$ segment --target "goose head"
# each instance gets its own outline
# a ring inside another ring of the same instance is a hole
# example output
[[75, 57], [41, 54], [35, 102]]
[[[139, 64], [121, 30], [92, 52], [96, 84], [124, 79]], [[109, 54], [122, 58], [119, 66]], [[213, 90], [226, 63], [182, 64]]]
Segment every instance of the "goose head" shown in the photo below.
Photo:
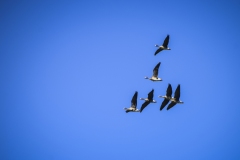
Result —
[[143, 78], [148, 79], [149, 79], [147, 76]]
[[158, 97], [162, 98], [166, 98], [166, 96], [163, 96], [159, 95]]
[[157, 101], [156, 100], [152, 100], [152, 103], [157, 103]]
[[172, 50], [169, 48], [167, 48], [167, 50]]
[[147, 100], [144, 98], [140, 98], [140, 100]]
[[160, 46], [156, 44], [155, 47], [159, 47]]

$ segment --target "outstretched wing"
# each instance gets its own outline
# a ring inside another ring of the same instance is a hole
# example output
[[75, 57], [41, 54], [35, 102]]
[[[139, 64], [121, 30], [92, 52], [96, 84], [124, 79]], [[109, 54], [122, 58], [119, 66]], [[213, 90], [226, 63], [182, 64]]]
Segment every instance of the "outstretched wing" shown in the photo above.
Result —
[[158, 73], [159, 67], [161, 63], [160, 61], [155, 67], [153, 70], [153, 77], [157, 77], [156, 78], [158, 77]]
[[174, 98], [178, 101], [179, 101], [180, 95], [180, 84], [179, 84], [175, 91]]
[[137, 100], [138, 92], [136, 91], [132, 98], [131, 105], [132, 108], [136, 108], [137, 106]]
[[168, 110], [172, 108], [172, 107], [176, 105], [176, 103], [174, 102], [172, 102], [168, 105], [167, 110]]
[[169, 100], [168, 99], [164, 99], [164, 100], [161, 105], [160, 110], [160, 111], [168, 104]]
[[167, 48], [169, 41], [169, 36], [168, 34], [163, 43], [163, 45], [166, 49]]
[[153, 95], [154, 89], [151, 89], [153, 90], [148, 93], [148, 99], [150, 103], [153, 99]]
[[166, 95], [167, 97], [171, 97], [172, 93], [172, 89], [171, 84], [168, 84], [168, 89], [167, 87]]
[[157, 50], [156, 50], [154, 55], [157, 55], [160, 51], [164, 50], [163, 49], [159, 47]]
[[149, 101], [145, 101], [142, 105], [140, 109], [140, 112], [142, 112], [142, 110], [151, 102]]

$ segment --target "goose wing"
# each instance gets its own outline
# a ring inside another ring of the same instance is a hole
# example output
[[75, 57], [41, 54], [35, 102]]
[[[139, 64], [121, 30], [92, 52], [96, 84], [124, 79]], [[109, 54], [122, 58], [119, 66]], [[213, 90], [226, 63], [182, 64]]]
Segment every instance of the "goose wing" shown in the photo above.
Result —
[[142, 105], [140, 109], [140, 112], [142, 112], [142, 110], [151, 102], [149, 101], [145, 101]]
[[164, 50], [163, 49], [159, 47], [157, 50], [156, 50], [154, 55], [157, 55], [160, 51]]
[[172, 93], [172, 88], [171, 84], [168, 84], [168, 89], [167, 87], [166, 95], [167, 97], [171, 97]]
[[172, 102], [168, 105], [167, 110], [168, 110], [172, 108], [172, 107], [176, 105], [176, 103], [174, 102]]
[[163, 46], [166, 48], [167, 48], [169, 41], [169, 36], [168, 34], [164, 41], [162, 45]]
[[180, 95], [180, 84], [179, 84], [175, 91], [174, 98], [177, 100], [175, 101], [179, 101]]
[[137, 100], [138, 92], [136, 91], [132, 98], [131, 103], [131, 107], [136, 109], [137, 105]]
[[149, 102], [151, 102], [153, 99], [153, 95], [154, 89], [151, 89], [153, 90], [149, 92], [148, 97]]
[[155, 67], [153, 70], [153, 77], [157, 77], [156, 78], [158, 77], [158, 73], [159, 67], [161, 63], [160, 61]]
[[168, 104], [169, 100], [168, 99], [164, 99], [164, 100], [161, 105], [160, 107], [160, 111]]

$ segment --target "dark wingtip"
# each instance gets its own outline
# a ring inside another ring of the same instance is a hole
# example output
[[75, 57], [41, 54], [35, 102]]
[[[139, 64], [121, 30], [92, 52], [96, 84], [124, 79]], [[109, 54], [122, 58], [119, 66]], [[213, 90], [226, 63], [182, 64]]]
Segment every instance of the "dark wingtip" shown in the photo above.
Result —
[[161, 105], [160, 110], [161, 112], [163, 110], [165, 106], [164, 107], [162, 106]]

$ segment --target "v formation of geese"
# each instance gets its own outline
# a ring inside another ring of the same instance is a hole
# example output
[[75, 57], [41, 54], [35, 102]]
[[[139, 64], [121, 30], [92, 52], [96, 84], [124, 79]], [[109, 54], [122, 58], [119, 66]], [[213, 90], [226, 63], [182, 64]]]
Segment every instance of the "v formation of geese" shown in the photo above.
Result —
[[[179, 100], [180, 96], [180, 85], [179, 83], [174, 93], [174, 97], [172, 97], [172, 87], [169, 83], [166, 91], [166, 95], [163, 96], [159, 96], [159, 98], [163, 98], [164, 99], [160, 107], [160, 111], [163, 110], [165, 106], [169, 103], [167, 110], [171, 109], [173, 107], [177, 104], [183, 104], [183, 102]], [[148, 93], [148, 97], [146, 98], [140, 98], [140, 100], [145, 100], [140, 109], [137, 109], [137, 102], [138, 92], [136, 91], [133, 96], [131, 102], [131, 106], [128, 108], [124, 108], [124, 109], [126, 113], [131, 112], [140, 112], [140, 113], [151, 103], [157, 103], [157, 101], [153, 99], [154, 95], [154, 89], [153, 89]], [[161, 46], [157, 45], [154, 45], [159, 48], [156, 50], [154, 54], [155, 56], [160, 52], [164, 50], [171, 50], [168, 46], [170, 36], [168, 35], [167, 35], [162, 45]], [[148, 78], [149, 77], [145, 77], [145, 79], [148, 79], [154, 82], [158, 81], [162, 81], [162, 79], [158, 77], [158, 72], [161, 62], [159, 62], [154, 68], [152, 77]]]

